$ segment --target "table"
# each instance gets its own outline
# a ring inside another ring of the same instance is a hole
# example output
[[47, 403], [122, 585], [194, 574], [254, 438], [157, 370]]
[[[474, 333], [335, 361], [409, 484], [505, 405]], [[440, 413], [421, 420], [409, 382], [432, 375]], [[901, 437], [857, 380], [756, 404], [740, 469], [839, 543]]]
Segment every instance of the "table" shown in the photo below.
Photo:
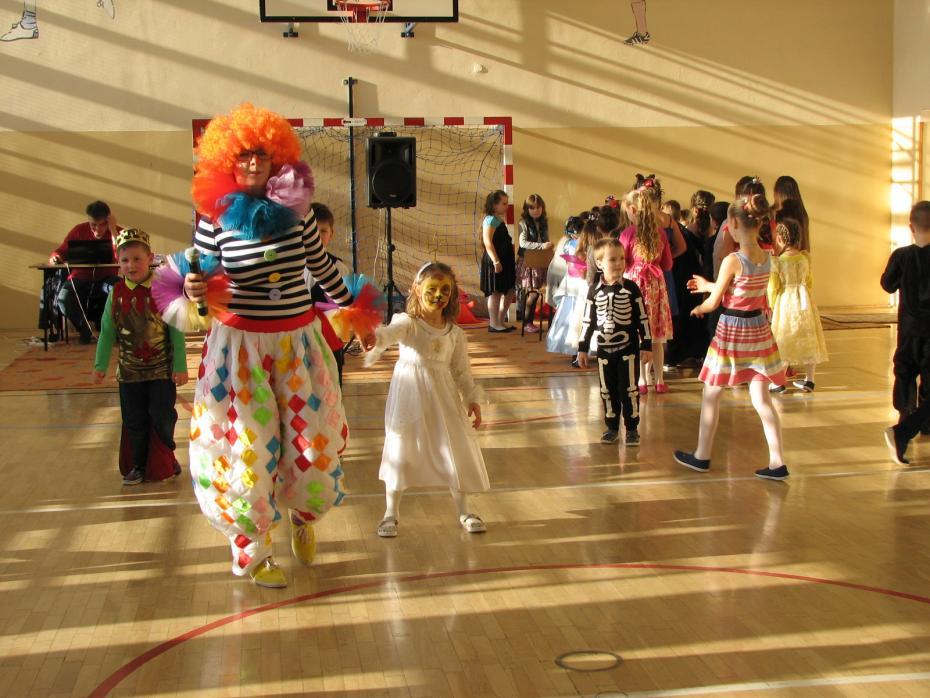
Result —
[[[61, 270], [69, 271], [75, 269], [93, 269], [100, 268], [113, 270], [108, 276], [115, 276], [118, 269], [118, 264], [55, 264], [44, 263], [32, 265], [28, 268], [43, 270], [42, 301], [42, 316], [44, 328], [43, 335], [44, 350], [48, 352], [48, 332], [51, 321], [53, 304], [57, 299], [49, 298], [48, 287], [48, 281], [51, 276]], [[65, 333], [61, 336], [67, 341], [66, 329], [67, 325], [67, 317], [64, 324]]]

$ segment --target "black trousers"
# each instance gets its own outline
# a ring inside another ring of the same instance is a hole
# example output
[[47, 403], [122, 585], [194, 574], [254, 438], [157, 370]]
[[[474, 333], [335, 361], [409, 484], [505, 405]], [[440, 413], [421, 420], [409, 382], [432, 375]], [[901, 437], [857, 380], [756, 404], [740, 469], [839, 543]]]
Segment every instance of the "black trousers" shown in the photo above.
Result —
[[151, 430], [167, 447], [175, 449], [174, 432], [177, 420], [177, 413], [175, 409], [176, 386], [169, 378], [149, 381], [135, 382], [120, 382], [119, 386], [122, 420], [131, 444], [133, 457], [133, 466], [144, 470], [148, 461], [149, 436]]
[[599, 349], [597, 353], [598, 372], [600, 384], [600, 394], [604, 405], [605, 423], [608, 429], [618, 432], [621, 414], [626, 430], [635, 430], [639, 423], [639, 401], [638, 382], [640, 369], [638, 351], [619, 351], [612, 353], [603, 352]]
[[[893, 406], [903, 417], [914, 411], [918, 404], [930, 403], [930, 337], [898, 337], [898, 345], [893, 358], [894, 377], [893, 396]], [[916, 381], [920, 378], [920, 387], [918, 392]]]

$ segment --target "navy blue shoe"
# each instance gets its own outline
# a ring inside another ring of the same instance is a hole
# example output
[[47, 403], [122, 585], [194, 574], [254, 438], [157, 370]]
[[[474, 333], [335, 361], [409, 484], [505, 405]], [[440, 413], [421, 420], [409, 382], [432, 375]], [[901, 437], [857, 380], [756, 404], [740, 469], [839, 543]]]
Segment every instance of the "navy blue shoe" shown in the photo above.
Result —
[[693, 470], [701, 472], [709, 472], [711, 461], [696, 458], [693, 453], [689, 453], [682, 451], [675, 451], [674, 458], [677, 463]]
[[755, 475], [760, 478], [769, 480], [782, 481], [789, 477], [789, 472], [786, 465], [782, 465], [777, 469], [765, 468], [755, 471]]

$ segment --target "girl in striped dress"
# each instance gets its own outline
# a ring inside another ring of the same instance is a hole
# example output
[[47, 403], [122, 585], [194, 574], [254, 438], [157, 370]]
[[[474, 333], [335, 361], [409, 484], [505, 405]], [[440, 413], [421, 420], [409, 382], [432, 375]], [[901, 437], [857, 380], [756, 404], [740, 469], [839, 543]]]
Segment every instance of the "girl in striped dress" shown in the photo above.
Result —
[[769, 394], [768, 384], [785, 385], [785, 368], [764, 312], [770, 271], [770, 256], [760, 248], [758, 238], [760, 229], [770, 212], [770, 207], [763, 194], [755, 194], [732, 203], [728, 212], [729, 229], [740, 250], [730, 254], [722, 262], [716, 284], [696, 275], [687, 285], [695, 293], [711, 293], [706, 300], [692, 311], [692, 316], [701, 317], [723, 304], [722, 312], [699, 378], [704, 383], [698, 443], [694, 452], [676, 451], [674, 457], [679, 464], [700, 472], [709, 471], [711, 451], [718, 421], [720, 400], [725, 387], [748, 383], [752, 404], [761, 419], [769, 450], [769, 466], [755, 472], [760, 479], [785, 480], [789, 474], [783, 458], [780, 421]]

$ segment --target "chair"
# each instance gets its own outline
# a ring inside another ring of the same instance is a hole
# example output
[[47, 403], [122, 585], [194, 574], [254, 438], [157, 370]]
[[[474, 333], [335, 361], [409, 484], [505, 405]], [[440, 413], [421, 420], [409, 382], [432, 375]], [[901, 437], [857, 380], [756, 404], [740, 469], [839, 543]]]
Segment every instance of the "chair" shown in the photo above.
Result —
[[[534, 250], [530, 249], [524, 250], [523, 263], [525, 268], [540, 269], [547, 272], [550, 263], [554, 255], [554, 248], [540, 250]], [[526, 300], [526, 294], [522, 292], [520, 301], [521, 321], [521, 336], [524, 336], [527, 323]], [[540, 324], [539, 341], [541, 341], [543, 336], [543, 323], [545, 320], [545, 313], [540, 311]], [[540, 289], [540, 296], [536, 308], [541, 310], [540, 306], [543, 296], [542, 289]], [[531, 321], [535, 318], [530, 318]]]

